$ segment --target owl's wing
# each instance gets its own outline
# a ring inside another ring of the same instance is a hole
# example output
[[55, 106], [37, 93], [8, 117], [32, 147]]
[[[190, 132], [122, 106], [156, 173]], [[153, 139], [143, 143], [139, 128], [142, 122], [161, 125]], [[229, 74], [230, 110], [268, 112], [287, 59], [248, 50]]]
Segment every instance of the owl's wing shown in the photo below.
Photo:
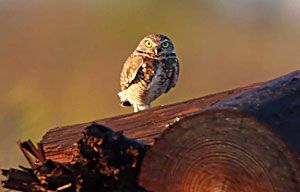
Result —
[[179, 63], [178, 59], [174, 58], [176, 59], [170, 62], [172, 62], [172, 73], [170, 79], [170, 83], [166, 91], [164, 92], [167, 93], [171, 88], [175, 87], [176, 84], [179, 76]]
[[123, 69], [121, 73], [121, 77], [120, 82], [122, 91], [126, 89], [131, 85], [136, 83], [141, 82], [146, 86], [150, 85], [152, 79], [155, 75], [157, 66], [157, 61], [147, 57], [142, 58], [141, 56], [135, 56], [137, 55], [133, 56], [130, 56], [126, 61], [123, 67]]
[[120, 82], [121, 88], [122, 91], [128, 88], [133, 80], [135, 79], [137, 75], [139, 70], [141, 67], [143, 63], [143, 59], [140, 56], [132, 55], [130, 56], [129, 56], [125, 63], [124, 63], [120, 78]]

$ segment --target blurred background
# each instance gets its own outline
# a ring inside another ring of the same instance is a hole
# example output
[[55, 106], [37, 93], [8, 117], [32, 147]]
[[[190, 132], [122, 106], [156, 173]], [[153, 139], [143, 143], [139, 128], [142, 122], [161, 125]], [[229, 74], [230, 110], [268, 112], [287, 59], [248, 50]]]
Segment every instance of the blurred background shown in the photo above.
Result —
[[25, 161], [14, 142], [19, 139], [31, 139], [37, 143], [47, 130], [56, 126], [84, 122], [131, 112], [133, 110], [119, 107], [119, 101], [116, 94], [119, 90], [119, 76], [123, 62], [135, 48], [140, 40], [145, 36], [152, 33], [162, 33], [167, 35], [174, 41], [181, 66], [180, 77], [176, 88], [156, 101], [154, 105], [174, 103], [241, 86], [274, 78], [300, 68], [300, 0], [241, 0], [221, 1], [215, 0], [183, 1], [179, 0], [169, 1], [147, 1], [135, 0], [129, 1], [113, 0], [109, 1], [97, 0], [76, 0], [72, 1], [45, 0], [41, 1], [37, 0], [28, 1], [22, 0], [0, 0], [0, 142], [0, 167], [15, 167]]

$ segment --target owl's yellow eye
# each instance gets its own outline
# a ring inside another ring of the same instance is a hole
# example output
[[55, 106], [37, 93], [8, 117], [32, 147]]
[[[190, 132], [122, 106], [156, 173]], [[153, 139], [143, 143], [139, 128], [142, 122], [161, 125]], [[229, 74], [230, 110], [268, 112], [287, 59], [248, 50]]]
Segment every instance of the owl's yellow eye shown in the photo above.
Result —
[[169, 46], [169, 42], [166, 41], [162, 43], [162, 47], [164, 48], [168, 48]]
[[145, 42], [145, 46], [149, 48], [151, 48], [153, 44], [150, 40], [146, 40]]

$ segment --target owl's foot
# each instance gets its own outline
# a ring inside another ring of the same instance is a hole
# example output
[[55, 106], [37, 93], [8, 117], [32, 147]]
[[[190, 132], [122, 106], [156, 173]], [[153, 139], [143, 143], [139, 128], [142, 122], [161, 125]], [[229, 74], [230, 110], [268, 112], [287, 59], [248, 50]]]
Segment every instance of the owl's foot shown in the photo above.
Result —
[[142, 111], [146, 109], [150, 108], [150, 103], [149, 105], [143, 104], [133, 104], [134, 110], [134, 112]]

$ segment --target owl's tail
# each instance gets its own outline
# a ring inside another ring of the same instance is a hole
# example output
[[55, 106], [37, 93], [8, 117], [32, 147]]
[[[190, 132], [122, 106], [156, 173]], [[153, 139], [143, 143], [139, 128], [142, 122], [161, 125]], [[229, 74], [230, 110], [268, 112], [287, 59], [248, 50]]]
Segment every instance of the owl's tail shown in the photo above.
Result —
[[133, 105], [128, 101], [120, 101], [120, 106], [125, 107], [130, 107]]
[[120, 105], [123, 107], [129, 107], [133, 106], [134, 108], [134, 112], [142, 111], [143, 110], [147, 109], [151, 107], [150, 104], [141, 104], [133, 103], [129, 102], [126, 96], [126, 92], [124, 91], [122, 91], [118, 93], [118, 95], [120, 98]]
[[127, 100], [126, 95], [124, 91], [122, 91], [118, 93], [118, 95], [120, 98], [120, 106], [125, 107], [130, 107], [133, 105]]

